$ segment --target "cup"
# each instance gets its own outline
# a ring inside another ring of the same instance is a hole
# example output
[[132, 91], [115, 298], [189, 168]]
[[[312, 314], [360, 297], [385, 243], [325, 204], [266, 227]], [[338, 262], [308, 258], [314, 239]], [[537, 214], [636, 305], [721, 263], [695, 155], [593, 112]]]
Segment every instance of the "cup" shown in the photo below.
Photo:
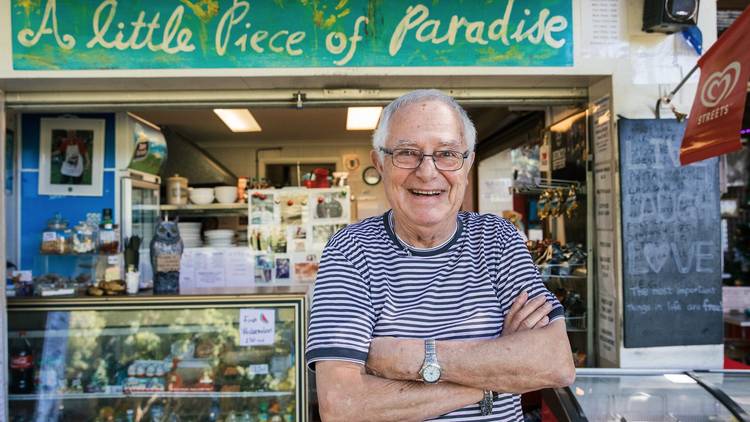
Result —
[[140, 274], [138, 271], [126, 273], [126, 290], [128, 294], [137, 294], [139, 290], [139, 284]]

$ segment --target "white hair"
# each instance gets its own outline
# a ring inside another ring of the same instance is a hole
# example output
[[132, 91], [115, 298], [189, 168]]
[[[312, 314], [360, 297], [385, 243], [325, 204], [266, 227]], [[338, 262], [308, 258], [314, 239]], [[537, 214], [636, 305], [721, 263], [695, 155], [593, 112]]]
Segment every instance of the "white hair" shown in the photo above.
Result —
[[476, 138], [476, 130], [474, 125], [464, 109], [462, 108], [454, 98], [436, 89], [419, 89], [407, 93], [394, 100], [385, 107], [382, 113], [377, 127], [373, 134], [372, 139], [373, 147], [382, 161], [384, 155], [380, 148], [384, 148], [387, 140], [391, 118], [395, 115], [398, 110], [407, 105], [413, 104], [418, 102], [435, 100], [446, 104], [454, 110], [460, 119], [462, 124], [462, 136], [468, 147], [468, 151], [473, 151], [475, 146]]

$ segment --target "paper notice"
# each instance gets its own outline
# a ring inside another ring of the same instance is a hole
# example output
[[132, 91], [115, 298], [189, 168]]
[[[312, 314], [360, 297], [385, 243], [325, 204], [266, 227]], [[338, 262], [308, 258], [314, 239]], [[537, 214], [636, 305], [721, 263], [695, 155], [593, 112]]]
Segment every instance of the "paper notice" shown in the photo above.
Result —
[[275, 341], [275, 309], [240, 309], [239, 331], [240, 337], [240, 346], [252, 346], [273, 345]]

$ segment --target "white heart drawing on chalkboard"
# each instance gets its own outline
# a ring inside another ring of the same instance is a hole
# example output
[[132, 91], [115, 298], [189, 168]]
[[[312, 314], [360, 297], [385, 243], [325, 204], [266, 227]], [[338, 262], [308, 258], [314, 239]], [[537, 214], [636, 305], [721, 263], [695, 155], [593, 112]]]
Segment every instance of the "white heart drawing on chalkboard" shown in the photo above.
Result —
[[669, 244], [666, 242], [660, 242], [658, 243], [645, 243], [643, 250], [644, 255], [649, 266], [655, 273], [659, 273], [666, 262], [670, 251]]

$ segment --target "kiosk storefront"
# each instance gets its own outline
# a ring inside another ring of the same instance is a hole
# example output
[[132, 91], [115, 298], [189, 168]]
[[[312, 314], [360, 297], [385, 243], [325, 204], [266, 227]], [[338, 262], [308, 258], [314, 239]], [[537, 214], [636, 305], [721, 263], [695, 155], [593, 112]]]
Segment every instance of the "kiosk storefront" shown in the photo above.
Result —
[[[81, 2], [48, 0], [39, 4], [5, 0], [6, 14], [0, 15], [0, 49], [13, 53], [0, 56], [0, 88], [5, 93], [4, 118], [13, 140], [12, 159], [14, 182], [5, 195], [6, 255], [22, 262], [36, 252], [39, 236], [31, 228], [28, 211], [62, 203], [71, 208], [84, 203], [81, 198], [39, 195], [41, 119], [73, 116], [106, 120], [102, 194], [85, 199], [91, 208], [113, 208], [117, 216], [122, 210], [118, 172], [126, 167], [134, 147], [124, 134], [128, 112], [154, 113], [220, 108], [333, 108], [360, 105], [381, 105], [410, 89], [428, 87], [442, 88], [468, 107], [494, 108], [538, 119], [550, 139], [531, 139], [537, 125], [506, 127], [478, 147], [479, 159], [475, 176], [476, 199], [467, 201], [467, 209], [495, 211], [496, 194], [516, 187], [505, 155], [525, 142], [506, 143], [506, 139], [526, 139], [532, 147], [551, 148], [548, 167], [558, 172], [571, 128], [578, 128], [587, 164], [577, 176], [582, 207], [587, 272], [582, 282], [586, 315], [581, 321], [583, 361], [590, 366], [638, 367], [643, 366], [720, 367], [722, 341], [706, 345], [682, 337], [673, 345], [627, 348], [622, 329], [629, 308], [623, 301], [623, 254], [620, 195], [620, 143], [615, 115], [632, 119], [652, 117], [654, 99], [698, 59], [677, 37], [640, 32], [640, 7], [626, 2], [567, 1], [455, 3], [426, 4], [401, 2], [396, 5], [364, 1], [253, 3], [247, 1], [179, 2]], [[704, 3], [699, 19], [706, 46], [715, 38], [713, 6]], [[341, 157], [334, 142], [315, 138], [312, 148], [325, 148], [324, 155]], [[540, 223], [544, 231], [565, 235], [564, 218]], [[367, 143], [343, 144], [362, 160], [366, 160]], [[688, 106], [692, 97], [686, 88], [674, 102]], [[272, 151], [262, 156], [268, 164], [285, 156]], [[249, 154], [274, 145], [261, 143], [244, 149]], [[2, 314], [4, 330], [14, 312]], [[563, 123], [563, 131], [552, 130], [555, 123]], [[1, 360], [10, 354], [0, 349]], [[251, 172], [266, 170], [250, 166]]]

